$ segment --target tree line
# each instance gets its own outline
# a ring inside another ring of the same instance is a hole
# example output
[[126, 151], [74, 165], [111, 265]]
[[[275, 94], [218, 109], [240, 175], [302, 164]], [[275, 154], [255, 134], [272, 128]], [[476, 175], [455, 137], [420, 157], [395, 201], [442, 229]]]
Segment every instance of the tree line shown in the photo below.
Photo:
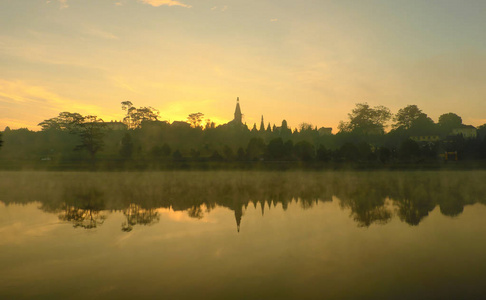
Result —
[[[135, 107], [131, 101], [120, 103], [125, 115], [121, 122], [106, 122], [94, 115], [83, 116], [78, 113], [62, 112], [57, 116], [40, 122], [41, 131], [36, 132], [25, 129], [11, 130], [7, 128], [3, 133], [5, 142], [0, 153], [0, 159], [21, 163], [31, 162], [54, 165], [74, 165], [85, 162], [103, 162], [115, 164], [120, 162], [126, 165], [161, 166], [171, 163], [186, 164], [203, 162], [230, 163], [254, 162], [281, 162], [313, 164], [340, 163], [355, 163], [382, 164], [435, 162], [444, 160], [447, 153], [454, 153], [453, 160], [482, 160], [486, 158], [486, 124], [476, 128], [463, 124], [461, 117], [453, 113], [442, 114], [436, 123], [416, 105], [409, 105], [392, 114], [389, 109], [383, 106], [372, 107], [365, 103], [358, 103], [348, 115], [348, 120], [340, 122], [337, 134], [304, 122], [292, 130], [284, 119], [279, 127], [261, 122], [259, 129], [255, 123], [250, 130], [245, 123], [232, 122], [218, 126], [200, 112], [189, 114], [186, 121], [169, 122], [160, 120], [160, 111], [151, 107]], [[461, 129], [472, 130], [475, 134], [471, 136], [463, 136]], [[393, 120], [390, 131], [386, 132], [386, 125]], [[3, 141], [0, 135], [0, 146]]]

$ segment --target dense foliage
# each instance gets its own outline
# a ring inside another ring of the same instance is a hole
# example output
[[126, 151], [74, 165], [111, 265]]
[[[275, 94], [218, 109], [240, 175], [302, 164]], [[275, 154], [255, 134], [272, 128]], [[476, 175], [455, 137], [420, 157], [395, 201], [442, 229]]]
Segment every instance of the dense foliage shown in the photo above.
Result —
[[365, 103], [359, 103], [349, 116], [349, 121], [341, 123], [337, 134], [331, 134], [329, 130], [304, 123], [292, 131], [284, 119], [280, 127], [261, 124], [259, 130], [255, 124], [251, 130], [244, 124], [235, 121], [217, 127], [209, 119], [203, 128], [204, 115], [199, 112], [188, 115], [188, 122], [173, 122], [159, 121], [159, 111], [150, 107], [135, 108], [131, 102], [122, 102], [122, 109], [127, 112], [123, 122], [106, 122], [95, 116], [83, 116], [77, 113], [62, 112], [56, 117], [40, 122], [41, 131], [36, 132], [25, 129], [7, 130], [2, 133], [4, 142], [0, 158], [4, 167], [35, 165], [74, 167], [78, 165], [100, 163], [110, 168], [127, 167], [145, 168], [149, 167], [162, 168], [176, 163], [188, 166], [201, 163], [215, 162], [220, 165], [224, 162], [233, 165], [249, 163], [270, 164], [281, 163], [315, 165], [338, 164], [361, 164], [384, 165], [438, 162], [446, 160], [480, 160], [486, 158], [486, 125], [477, 128], [463, 124], [460, 117], [452, 113], [442, 115], [437, 124], [414, 104], [399, 110], [393, 119], [392, 129], [386, 133], [385, 128], [392, 115], [387, 108], [380, 106], [373, 108]]

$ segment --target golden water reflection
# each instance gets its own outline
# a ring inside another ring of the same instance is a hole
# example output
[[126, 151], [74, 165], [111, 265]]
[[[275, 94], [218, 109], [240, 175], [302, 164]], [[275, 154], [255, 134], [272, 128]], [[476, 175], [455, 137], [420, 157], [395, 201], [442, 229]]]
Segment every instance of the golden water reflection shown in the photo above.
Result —
[[486, 235], [485, 172], [391, 172], [281, 173], [185, 172], [163, 173], [14, 173], [0, 173], [0, 264], [0, 299], [98, 299], [151, 298], [192, 299], [196, 298], [217, 299], [407, 299], [480, 298], [486, 291], [482, 282], [486, 275], [486, 240], [481, 237]]
[[333, 196], [339, 199], [339, 204], [343, 209], [351, 211], [350, 215], [359, 227], [367, 227], [373, 224], [387, 224], [394, 216], [410, 225], [418, 225], [437, 205], [443, 215], [453, 217], [460, 215], [466, 205], [485, 202], [486, 171], [468, 172], [330, 172], [326, 173], [300, 172], [275, 173], [269, 172], [211, 172], [113, 173], [35, 173], [11, 172], [0, 184], [7, 191], [2, 200], [5, 204], [18, 203], [41, 202], [40, 209], [46, 212], [57, 213], [60, 220], [72, 223], [74, 227], [92, 229], [102, 225], [107, 216], [106, 211], [122, 211], [126, 218], [120, 228], [129, 233], [136, 225], [150, 225], [158, 222], [159, 216], [157, 209], [164, 208], [176, 211], [185, 211], [190, 218], [201, 219], [216, 207], [226, 207], [233, 211], [238, 231], [243, 219], [244, 210], [250, 205], [259, 206], [263, 216], [266, 208], [280, 204], [285, 212], [290, 203], [295, 202], [303, 209], [311, 209], [319, 203], [330, 201]]

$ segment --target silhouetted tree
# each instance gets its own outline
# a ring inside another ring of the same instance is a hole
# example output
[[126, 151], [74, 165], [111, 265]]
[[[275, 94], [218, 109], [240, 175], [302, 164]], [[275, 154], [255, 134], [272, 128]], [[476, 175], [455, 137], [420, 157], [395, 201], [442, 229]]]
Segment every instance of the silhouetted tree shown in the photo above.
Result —
[[402, 127], [400, 128], [408, 129], [412, 126], [413, 122], [419, 118], [423, 113], [422, 112], [417, 106], [418, 105], [409, 105], [397, 111], [399, 112], [394, 117], [395, 124], [393, 124], [393, 128], [397, 128]]
[[410, 136], [411, 135], [419, 136], [422, 135], [432, 135], [437, 134], [436, 125], [434, 121], [429, 117], [425, 114], [423, 113], [419, 115], [418, 115], [416, 119], [413, 120], [409, 129]]
[[201, 124], [203, 120], [204, 114], [200, 112], [196, 113], [192, 113], [191, 115], [190, 113], [187, 119], [189, 124], [191, 124], [191, 127], [196, 128], [200, 127]]
[[84, 121], [83, 116], [78, 113], [60, 112], [58, 116], [50, 119], [45, 120], [38, 124], [38, 126], [41, 126], [41, 130], [45, 131], [46, 130], [51, 130], [72, 131], [78, 125]]
[[147, 121], [157, 121], [159, 117], [159, 111], [151, 107], [141, 107], [137, 109], [133, 106], [132, 102], [128, 101], [123, 101], [125, 102], [121, 102], [122, 106], [122, 110], [126, 111], [126, 115], [123, 120], [129, 129], [139, 128], [142, 124], [142, 122]]
[[454, 113], [447, 113], [445, 114], [444, 114], [439, 117], [439, 121], [438, 123], [442, 133], [445, 134], [450, 134], [452, 130], [452, 129], [460, 127], [462, 124], [462, 118], [456, 114]]
[[[371, 107], [366, 103], [358, 103], [349, 115], [349, 120], [340, 124], [340, 132], [335, 135], [327, 135], [325, 130], [318, 132], [316, 126], [304, 122], [292, 132], [284, 119], [280, 127], [272, 127], [269, 122], [266, 131], [262, 117], [261, 127], [263, 131], [249, 131], [246, 125], [232, 123], [215, 127], [214, 123], [207, 119], [205, 130], [202, 129], [203, 113], [189, 114], [189, 122], [177, 121], [171, 123], [158, 121], [158, 111], [150, 107], [135, 108], [130, 101], [124, 101], [121, 108], [127, 112], [124, 121], [131, 131], [117, 130], [102, 131], [104, 125], [95, 117], [94, 121], [90, 121], [91, 116], [84, 117], [78, 113], [62, 112], [56, 117], [40, 122], [42, 132], [35, 132], [24, 129], [3, 132], [4, 143], [2, 149], [2, 158], [16, 160], [20, 163], [25, 160], [51, 160], [62, 163], [79, 159], [73, 148], [86, 150], [93, 159], [102, 149], [107, 161], [112, 157], [136, 158], [143, 160], [149, 158], [160, 159], [171, 154], [170, 146], [180, 151], [174, 157], [183, 153], [188, 157], [203, 160], [210, 157], [215, 151], [227, 161], [237, 160], [261, 160], [265, 158], [271, 160], [311, 160], [326, 161], [330, 158], [339, 161], [393, 161], [400, 156], [401, 162], [412, 161], [416, 158], [431, 160], [436, 158], [439, 151], [458, 151], [460, 158], [478, 159], [486, 158], [486, 124], [478, 128], [479, 140], [447, 137], [454, 128], [462, 126], [462, 119], [453, 112], [440, 116], [440, 124], [437, 124], [415, 105], [409, 105], [399, 110], [394, 119], [393, 130], [384, 135], [385, 124], [390, 117], [390, 111], [383, 106]], [[427, 142], [420, 142], [418, 155], [402, 154], [414, 152], [412, 144], [402, 144], [408, 137], [417, 140], [416, 136], [428, 136], [439, 135], [440, 141], [426, 137]], [[76, 133], [81, 139], [81, 143], [77, 146], [77, 136], [68, 133]], [[118, 124], [109, 124], [109, 128], [119, 128]], [[388, 150], [379, 148], [385, 145]], [[162, 147], [161, 141], [166, 142]]]
[[90, 155], [93, 161], [95, 157], [95, 154], [99, 151], [103, 149], [104, 143], [103, 138], [105, 134], [104, 130], [106, 126], [101, 118], [99, 118], [96, 116], [87, 116], [82, 118], [82, 122], [76, 125], [75, 129], [75, 133], [79, 135], [81, 143], [75, 147], [75, 150], [86, 150]]
[[215, 127], [215, 123], [210, 120], [211, 119], [206, 119], [205, 130], [212, 129], [216, 128]]
[[309, 131], [311, 131], [313, 127], [313, 125], [308, 123], [304, 123], [306, 122], [299, 124], [299, 126], [300, 132]]
[[338, 127], [340, 131], [345, 132], [352, 132], [362, 134], [380, 134], [384, 133], [385, 123], [391, 118], [391, 114], [388, 108], [381, 106], [377, 106], [372, 108], [366, 103], [358, 103], [352, 111], [352, 113], [348, 114], [349, 120], [348, 122], [341, 121]]

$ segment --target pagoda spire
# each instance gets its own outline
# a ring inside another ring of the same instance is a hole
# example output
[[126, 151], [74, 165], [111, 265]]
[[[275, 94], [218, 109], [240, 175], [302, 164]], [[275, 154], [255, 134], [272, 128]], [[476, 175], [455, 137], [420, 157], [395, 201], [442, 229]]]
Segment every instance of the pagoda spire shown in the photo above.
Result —
[[237, 97], [237, 102], [234, 115], [234, 121], [240, 124], [242, 124], [242, 115], [239, 103], [239, 97]]
[[260, 131], [263, 132], [265, 130], [264, 119], [262, 114], [261, 118]]

